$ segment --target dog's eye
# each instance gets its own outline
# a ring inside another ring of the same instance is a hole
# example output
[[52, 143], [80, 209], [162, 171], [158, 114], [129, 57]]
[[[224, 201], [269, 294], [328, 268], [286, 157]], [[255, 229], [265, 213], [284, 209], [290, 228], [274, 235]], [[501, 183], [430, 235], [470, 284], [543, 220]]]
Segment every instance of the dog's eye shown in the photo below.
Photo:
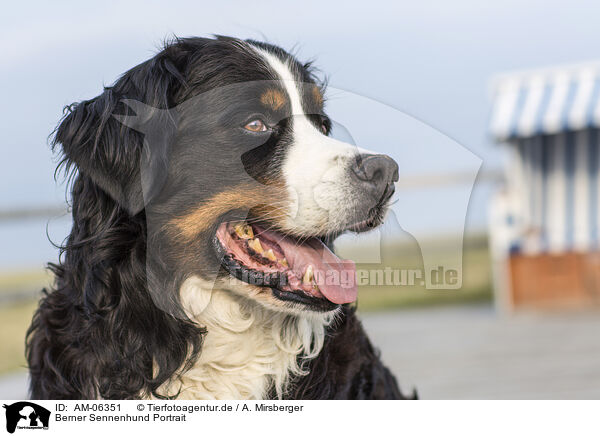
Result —
[[331, 121], [326, 117], [321, 117], [320, 124], [320, 129], [324, 135], [328, 135], [329, 131], [330, 133], [331, 125]]
[[244, 126], [245, 129], [254, 132], [263, 132], [268, 130], [267, 127], [264, 122], [259, 119], [255, 119], [250, 122]]

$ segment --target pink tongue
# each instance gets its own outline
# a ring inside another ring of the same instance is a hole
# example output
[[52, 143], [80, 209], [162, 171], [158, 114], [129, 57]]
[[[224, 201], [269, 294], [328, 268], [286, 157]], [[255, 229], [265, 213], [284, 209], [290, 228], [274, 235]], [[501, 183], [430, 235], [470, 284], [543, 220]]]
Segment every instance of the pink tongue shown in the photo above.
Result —
[[308, 265], [313, 265], [315, 280], [323, 296], [335, 304], [353, 303], [357, 297], [356, 268], [353, 261], [340, 259], [332, 252], [318, 238], [312, 238], [301, 244], [291, 239], [276, 239], [291, 267], [298, 276], [302, 277]]

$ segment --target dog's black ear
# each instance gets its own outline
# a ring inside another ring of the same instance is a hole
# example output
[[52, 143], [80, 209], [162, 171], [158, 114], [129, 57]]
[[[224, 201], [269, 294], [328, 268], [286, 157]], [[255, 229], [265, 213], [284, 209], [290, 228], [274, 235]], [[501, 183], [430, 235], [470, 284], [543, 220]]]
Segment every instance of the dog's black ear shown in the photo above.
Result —
[[[58, 144], [62, 145], [63, 162], [67, 168], [76, 166], [79, 173], [89, 176], [92, 180], [132, 215], [139, 213], [160, 190], [165, 180], [170, 144], [176, 130], [177, 121], [172, 108], [176, 105], [175, 94], [186, 83], [183, 74], [187, 57], [180, 46], [174, 45], [167, 48], [150, 60], [135, 67], [126, 73], [111, 87], [106, 87], [101, 96], [69, 106], [65, 116], [55, 131], [53, 149]], [[151, 140], [143, 140], [149, 133], [153, 134]], [[143, 108], [145, 113], [137, 113], [135, 109]], [[150, 132], [144, 130], [148, 126], [152, 127]], [[137, 108], [131, 102], [140, 103]], [[123, 119], [129, 120], [124, 124]]]

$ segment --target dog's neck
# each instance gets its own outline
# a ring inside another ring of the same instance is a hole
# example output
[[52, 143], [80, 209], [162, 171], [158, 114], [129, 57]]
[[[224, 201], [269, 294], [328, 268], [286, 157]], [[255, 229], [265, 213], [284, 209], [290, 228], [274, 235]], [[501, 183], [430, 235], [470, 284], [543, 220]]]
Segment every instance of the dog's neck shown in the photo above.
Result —
[[192, 320], [207, 329], [199, 358], [191, 369], [173, 379], [163, 391], [171, 395], [179, 391], [178, 399], [264, 399], [273, 391], [280, 399], [286, 391], [291, 377], [305, 374], [304, 362], [318, 355], [322, 348], [325, 336], [325, 329], [334, 316], [313, 315], [305, 316], [289, 314], [268, 309], [260, 304], [238, 296], [229, 290], [211, 289], [199, 278], [190, 278], [183, 284], [181, 291], [182, 302]]

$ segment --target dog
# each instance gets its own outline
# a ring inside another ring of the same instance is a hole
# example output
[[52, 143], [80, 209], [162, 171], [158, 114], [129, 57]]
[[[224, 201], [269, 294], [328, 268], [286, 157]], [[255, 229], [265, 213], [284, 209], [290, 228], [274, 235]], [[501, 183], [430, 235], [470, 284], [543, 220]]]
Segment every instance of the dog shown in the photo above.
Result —
[[69, 106], [53, 135], [53, 147], [62, 157], [59, 167], [69, 174], [73, 227], [61, 250], [60, 262], [48, 265], [56, 277], [53, 289], [44, 293], [26, 336], [31, 399], [401, 399], [406, 398], [367, 337], [355, 313], [357, 292], [354, 263], [340, 259], [331, 251], [333, 239], [346, 231], [364, 232], [381, 224], [398, 178], [398, 166], [390, 157], [361, 150], [330, 137], [332, 122], [323, 110], [325, 86], [310, 63], [302, 63], [279, 47], [262, 42], [219, 36], [208, 38], [175, 38], [151, 59], [129, 70], [98, 97]]

